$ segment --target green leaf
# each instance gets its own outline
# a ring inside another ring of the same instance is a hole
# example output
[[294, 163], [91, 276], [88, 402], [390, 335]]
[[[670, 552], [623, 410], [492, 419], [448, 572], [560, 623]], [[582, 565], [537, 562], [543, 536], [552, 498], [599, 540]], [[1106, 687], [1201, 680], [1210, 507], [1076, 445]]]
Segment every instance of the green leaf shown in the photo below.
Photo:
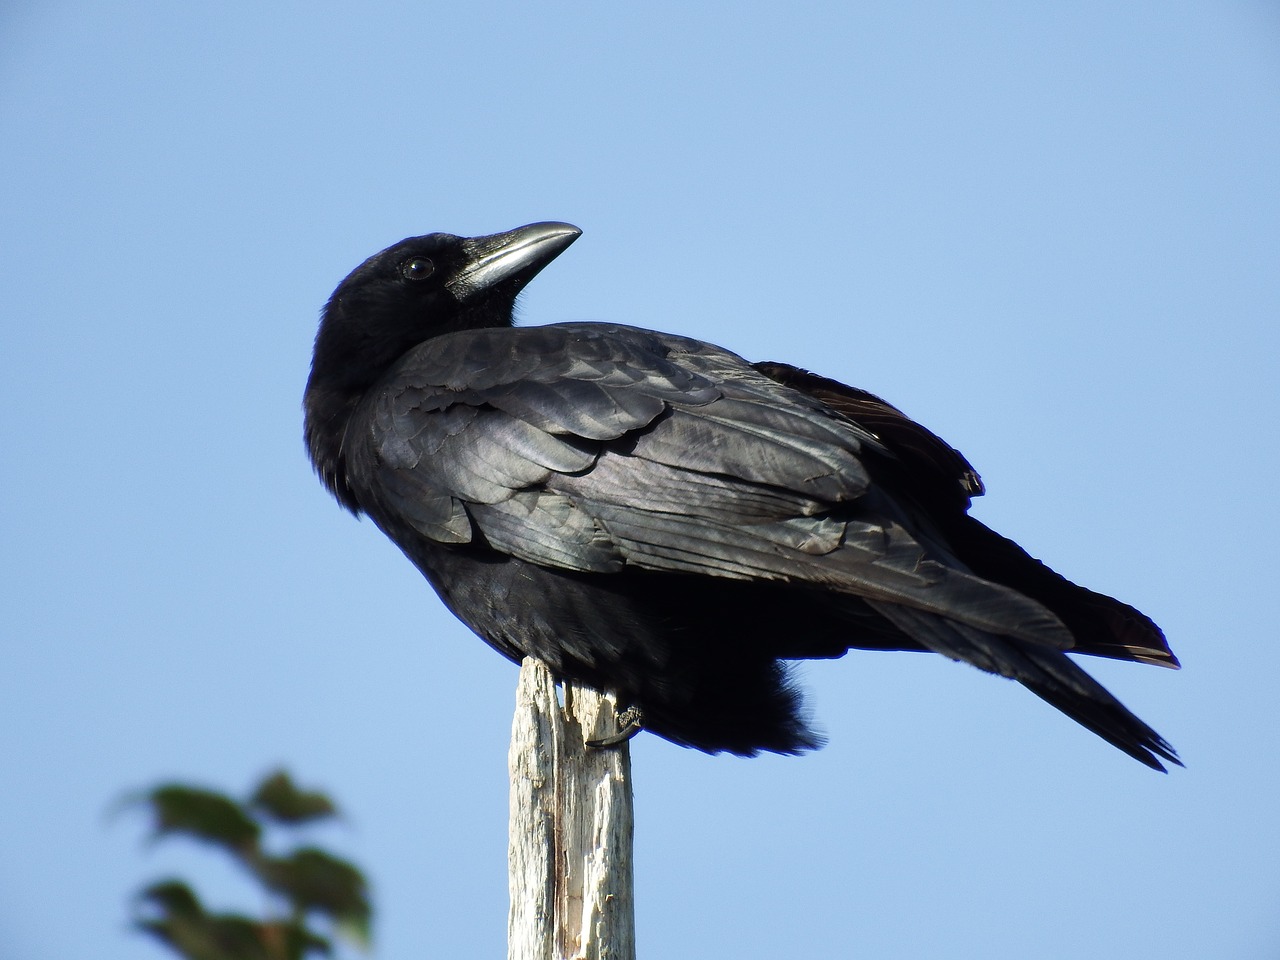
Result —
[[194, 917], [202, 916], [204, 911], [198, 897], [186, 883], [176, 878], [152, 883], [137, 895], [138, 901], [155, 907], [171, 916]]
[[[195, 960], [273, 960], [256, 928], [256, 924], [247, 917], [232, 915], [211, 916], [206, 913], [197, 896], [186, 883], [178, 880], [168, 880], [152, 884], [138, 895], [140, 904], [135, 926], [160, 940], [180, 955]], [[277, 952], [274, 960], [283, 960]]]
[[258, 785], [249, 804], [277, 822], [293, 825], [334, 816], [337, 812], [335, 805], [327, 795], [321, 792], [300, 790], [285, 770], [278, 770], [267, 777]]
[[166, 784], [154, 789], [146, 797], [154, 815], [156, 836], [183, 834], [226, 848], [238, 857], [256, 849], [261, 828], [238, 803], [221, 793], [177, 784]]
[[260, 922], [239, 914], [207, 914], [194, 893], [182, 880], [167, 880], [150, 885], [137, 896], [141, 903], [134, 926], [160, 940], [187, 960], [302, 960], [310, 953], [332, 954], [332, 945], [328, 939], [312, 932], [300, 921], [276, 921]]
[[290, 960], [299, 960], [312, 952], [317, 952], [327, 956], [332, 954], [333, 950], [330, 940], [311, 931], [301, 922], [278, 922], [265, 925], [264, 930], [267, 937], [282, 946]]
[[362, 946], [368, 946], [372, 911], [368, 897], [366, 880], [361, 871], [348, 862], [318, 849], [306, 847], [280, 858], [262, 857], [257, 861], [256, 870], [263, 883], [286, 898], [298, 912], [316, 911], [327, 915], [343, 934]]
[[263, 941], [257, 924], [247, 918], [226, 916], [193, 918], [185, 917], [139, 921], [137, 927], [163, 942], [181, 956], [193, 960], [285, 960], [285, 955], [271, 951]]

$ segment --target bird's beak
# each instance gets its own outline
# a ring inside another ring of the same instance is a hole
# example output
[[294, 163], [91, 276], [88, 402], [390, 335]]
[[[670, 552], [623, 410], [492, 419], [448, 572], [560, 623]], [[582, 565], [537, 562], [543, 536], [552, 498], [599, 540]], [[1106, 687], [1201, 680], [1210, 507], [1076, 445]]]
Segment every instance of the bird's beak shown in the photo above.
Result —
[[541, 222], [523, 226], [503, 233], [467, 239], [465, 243], [469, 261], [445, 284], [458, 300], [462, 301], [477, 293], [503, 285], [519, 290], [572, 243], [582, 233], [578, 227], [562, 222]]

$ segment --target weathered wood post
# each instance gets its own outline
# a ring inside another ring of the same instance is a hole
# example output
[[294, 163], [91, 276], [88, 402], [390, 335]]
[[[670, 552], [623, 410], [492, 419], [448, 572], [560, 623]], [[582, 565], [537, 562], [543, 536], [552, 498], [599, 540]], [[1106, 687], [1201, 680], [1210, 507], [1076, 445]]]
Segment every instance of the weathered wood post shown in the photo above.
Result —
[[508, 960], [635, 960], [632, 866], [633, 817], [629, 744], [592, 750], [584, 742], [608, 737], [617, 730], [614, 699], [573, 683], [564, 684], [564, 702], [561, 706], [551, 674], [543, 663], [526, 657], [520, 671], [509, 756], [510, 790], [509, 861], [510, 904]]

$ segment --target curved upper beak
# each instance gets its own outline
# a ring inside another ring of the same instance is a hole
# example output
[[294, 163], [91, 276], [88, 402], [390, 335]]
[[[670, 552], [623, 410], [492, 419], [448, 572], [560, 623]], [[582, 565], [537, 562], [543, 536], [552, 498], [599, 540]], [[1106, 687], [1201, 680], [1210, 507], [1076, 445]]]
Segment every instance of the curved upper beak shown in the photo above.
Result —
[[500, 285], [506, 285], [518, 291], [581, 235], [581, 230], [571, 224], [560, 222], [540, 222], [519, 227], [503, 233], [466, 239], [465, 246], [469, 260], [445, 285], [460, 300]]

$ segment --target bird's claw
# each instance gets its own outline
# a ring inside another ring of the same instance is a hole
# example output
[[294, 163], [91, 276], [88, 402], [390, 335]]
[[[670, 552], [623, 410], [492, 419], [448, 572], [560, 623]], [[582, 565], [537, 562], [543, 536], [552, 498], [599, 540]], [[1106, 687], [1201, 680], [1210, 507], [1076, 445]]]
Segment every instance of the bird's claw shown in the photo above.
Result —
[[616, 712], [616, 718], [619, 728], [617, 732], [606, 737], [586, 741], [586, 747], [593, 749], [602, 749], [616, 747], [628, 742], [644, 729], [643, 724], [644, 720], [643, 711], [637, 706], [632, 705]]

